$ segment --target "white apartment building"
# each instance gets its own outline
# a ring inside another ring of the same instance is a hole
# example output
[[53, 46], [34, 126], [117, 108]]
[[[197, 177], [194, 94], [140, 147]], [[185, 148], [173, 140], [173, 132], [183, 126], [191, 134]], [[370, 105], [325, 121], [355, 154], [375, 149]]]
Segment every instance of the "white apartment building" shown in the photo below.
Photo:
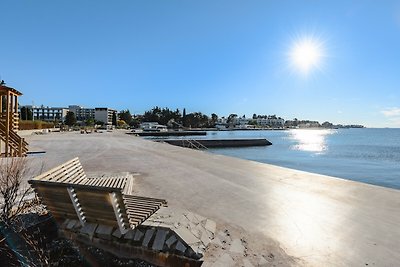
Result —
[[[67, 113], [69, 109], [62, 107], [51, 107], [47, 106], [47, 107], [42, 105], [40, 106], [27, 105], [23, 107], [25, 107], [31, 111], [32, 111], [33, 118], [34, 120], [53, 121], [64, 121]], [[24, 119], [26, 118], [21, 118]]]
[[69, 110], [75, 114], [77, 121], [85, 121], [89, 119], [91, 119], [95, 120], [95, 109], [93, 108], [85, 108], [81, 106], [77, 105], [70, 105], [68, 108]]
[[[89, 119], [102, 122], [106, 125], [112, 125], [112, 117], [114, 112], [118, 112], [116, 110], [104, 107], [96, 108], [85, 108], [81, 106], [77, 105], [71, 105], [67, 108], [63, 107], [35, 106], [30, 105], [20, 106], [21, 107], [25, 107], [32, 111], [33, 117], [34, 120], [53, 121], [65, 121], [66, 116], [69, 111], [74, 113], [78, 122], [84, 122]], [[21, 119], [26, 119], [25, 117]]]
[[274, 116], [269, 116], [265, 117], [260, 117], [256, 119], [257, 123], [257, 125], [264, 127], [284, 127], [285, 120], [282, 118]]

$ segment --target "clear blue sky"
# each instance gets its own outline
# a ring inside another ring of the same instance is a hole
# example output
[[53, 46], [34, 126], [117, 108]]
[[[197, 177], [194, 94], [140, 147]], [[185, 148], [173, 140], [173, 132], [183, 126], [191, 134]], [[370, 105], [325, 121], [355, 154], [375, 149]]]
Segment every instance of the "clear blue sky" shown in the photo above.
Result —
[[[134, 113], [140, 113], [155, 106], [186, 109], [187, 112], [200, 111], [207, 114], [214, 112], [221, 116], [233, 113], [250, 116], [254, 114], [276, 114], [287, 119], [297, 118], [342, 123], [358, 123], [370, 126], [400, 127], [400, 2], [382, 1], [226, 1], [219, 0], [183, 1], [53, 1], [14, 1], [2, 0], [0, 4], [0, 75], [8, 84], [24, 93], [20, 101], [24, 104], [59, 106], [78, 104], [89, 107], [106, 106], [118, 109], [129, 109]], [[316, 68], [305, 75], [291, 65], [290, 52], [295, 43], [310, 36], [322, 44], [323, 53]]]

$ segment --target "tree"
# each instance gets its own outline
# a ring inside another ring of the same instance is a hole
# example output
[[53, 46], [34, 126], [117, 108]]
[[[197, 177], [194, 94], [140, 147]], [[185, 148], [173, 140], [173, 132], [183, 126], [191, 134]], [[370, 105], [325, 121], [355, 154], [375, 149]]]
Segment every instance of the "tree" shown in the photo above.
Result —
[[35, 235], [27, 231], [27, 224], [25, 224], [22, 214], [28, 212], [33, 209], [37, 208], [38, 202], [36, 198], [29, 200], [26, 199], [30, 191], [29, 186], [24, 186], [24, 180], [29, 172], [27, 166], [27, 162], [25, 158], [12, 158], [0, 163], [0, 235], [3, 239], [0, 242], [6, 244], [0, 247], [0, 254], [4, 254], [12, 258], [16, 255], [22, 266], [49, 266], [49, 257], [44, 248], [39, 245], [43, 240]]
[[218, 120], [218, 115], [214, 113], [211, 114], [211, 119], [210, 124], [212, 125], [209, 125], [214, 127]]
[[203, 114], [200, 112], [193, 112], [195, 113], [191, 113], [186, 116], [188, 126], [192, 127], [193, 128], [197, 128], [208, 127], [209, 125], [209, 119], [207, 115]]
[[112, 116], [112, 125], [117, 126], [117, 116], [115, 111]]
[[123, 120], [125, 123], [130, 125], [132, 121], [132, 116], [129, 110], [129, 109], [125, 110], [122, 110], [118, 115], [120, 120]]
[[65, 122], [66, 125], [71, 126], [75, 125], [77, 121], [74, 112], [70, 111], [68, 111], [66, 115]]
[[125, 121], [123, 120], [117, 120], [117, 123], [118, 127], [127, 127], [127, 125]]
[[94, 119], [89, 118], [89, 119], [86, 120], [85, 123], [86, 126], [94, 126], [95, 122]]
[[231, 114], [228, 116], [227, 123], [233, 123], [236, 118], [238, 117], [237, 114]]
[[184, 107], [182, 117], [182, 124], [185, 128], [187, 126], [186, 121], [186, 110]]
[[0, 165], [0, 208], [1, 206], [0, 215], [0, 221], [8, 224], [12, 222], [16, 215], [21, 211], [28, 189], [22, 190], [21, 189], [23, 183], [23, 179], [26, 173], [26, 159], [22, 158], [12, 158], [5, 162]]

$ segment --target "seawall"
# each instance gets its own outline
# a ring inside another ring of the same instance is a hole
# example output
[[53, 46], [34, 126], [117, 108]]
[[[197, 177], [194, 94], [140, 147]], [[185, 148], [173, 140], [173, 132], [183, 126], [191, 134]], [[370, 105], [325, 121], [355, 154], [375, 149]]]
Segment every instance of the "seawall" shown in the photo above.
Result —
[[206, 140], [202, 139], [193, 139], [187, 140], [183, 139], [163, 140], [161, 141], [169, 144], [177, 146], [186, 147], [190, 147], [197, 146], [207, 148], [215, 148], [234, 147], [238, 147], [261, 146], [267, 146], [273, 144], [265, 138], [261, 138], [259, 139], [210, 139]]

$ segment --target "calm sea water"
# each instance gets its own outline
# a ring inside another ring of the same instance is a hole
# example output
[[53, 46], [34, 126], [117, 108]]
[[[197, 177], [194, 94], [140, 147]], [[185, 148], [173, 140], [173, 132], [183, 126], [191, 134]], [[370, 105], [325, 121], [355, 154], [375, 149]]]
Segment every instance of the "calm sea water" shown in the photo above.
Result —
[[393, 188], [400, 189], [400, 129], [367, 129], [330, 129], [316, 130], [298, 129], [283, 131], [222, 131], [208, 132], [207, 136], [197, 138], [219, 139], [224, 138], [265, 138], [272, 142], [273, 146], [263, 147], [233, 148], [209, 149], [209, 152], [231, 156], [306, 171], [338, 177]]

